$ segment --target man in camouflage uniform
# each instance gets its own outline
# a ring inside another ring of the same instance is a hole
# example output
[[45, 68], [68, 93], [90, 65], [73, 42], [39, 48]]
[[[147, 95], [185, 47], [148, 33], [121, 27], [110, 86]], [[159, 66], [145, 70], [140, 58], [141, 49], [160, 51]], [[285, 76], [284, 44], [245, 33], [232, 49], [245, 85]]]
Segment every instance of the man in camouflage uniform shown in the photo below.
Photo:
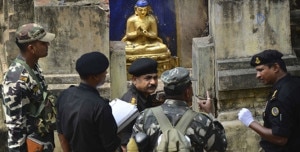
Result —
[[[46, 32], [41, 25], [30, 23], [31, 24], [26, 24], [19, 27], [16, 32], [16, 43], [20, 50], [20, 53], [17, 57], [18, 60], [26, 63], [32, 70], [40, 82], [38, 83], [34, 77], [29, 72], [24, 65], [19, 62], [13, 62], [10, 66], [4, 77], [2, 94], [3, 96], [3, 107], [5, 114], [5, 122], [8, 129], [8, 147], [10, 152], [23, 152], [27, 151], [26, 138], [38, 129], [34, 124], [37, 122], [35, 118], [30, 116], [29, 108], [33, 107], [32, 105], [38, 106], [43, 99], [43, 90], [46, 90], [47, 86], [38, 63], [39, 58], [46, 57], [48, 53], [49, 42], [55, 38], [55, 34]], [[44, 151], [53, 151], [54, 147], [54, 136], [53, 131], [50, 130], [41, 137], [38, 135], [33, 135], [38, 139], [46, 143], [48, 143]]]
[[[182, 67], [177, 67], [173, 69], [169, 70], [162, 73], [161, 78], [164, 84], [164, 89], [166, 96], [166, 100], [161, 106], [165, 114], [168, 118], [173, 126], [176, 126], [177, 123], [183, 115], [189, 108], [188, 103], [192, 102], [193, 91], [192, 86], [192, 78], [190, 78], [188, 70]], [[225, 151], [227, 146], [227, 142], [224, 129], [222, 125], [219, 122], [212, 119], [207, 115], [203, 113], [197, 113], [187, 129], [185, 135], [190, 139], [192, 147], [192, 151], [202, 152], [203, 150], [210, 151], [219, 151], [217, 152]], [[146, 139], [137, 143], [138, 147], [140, 151], [152, 151], [157, 146], [158, 138], [162, 133], [160, 126], [157, 121], [150, 107], [149, 109], [143, 111], [137, 119], [135, 124], [133, 128], [133, 138], [139, 133], [143, 133], [147, 135]], [[137, 141], [141, 140], [136, 137]], [[130, 143], [127, 145], [131, 147]]]

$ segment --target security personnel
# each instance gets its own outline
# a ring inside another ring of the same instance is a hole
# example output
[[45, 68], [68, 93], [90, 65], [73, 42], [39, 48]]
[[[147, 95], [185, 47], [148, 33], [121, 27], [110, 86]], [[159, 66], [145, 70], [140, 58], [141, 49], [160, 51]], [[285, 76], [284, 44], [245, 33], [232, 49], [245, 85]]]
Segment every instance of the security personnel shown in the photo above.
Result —
[[141, 58], [136, 60], [135, 60], [128, 69], [128, 73], [132, 75], [131, 82], [132, 84], [127, 92], [123, 95], [121, 99], [123, 100], [137, 105], [138, 110], [141, 111], [145, 109], [146, 108], [151, 107], [155, 98], [153, 94], [156, 90], [158, 83], [157, 65], [157, 61], [154, 60], [150, 58]]
[[254, 120], [250, 111], [245, 108], [241, 109], [238, 115], [239, 120], [245, 125], [253, 130], [258, 133], [261, 137], [260, 145], [264, 151], [269, 152], [294, 152], [299, 151], [300, 135], [300, 113], [299, 109], [300, 105], [300, 78], [291, 76], [287, 71], [285, 63], [282, 59], [283, 54], [276, 50], [265, 50], [253, 56], [250, 62], [251, 66], [255, 67], [257, 72], [256, 77], [258, 79], [263, 83], [267, 85], [273, 85], [270, 93], [267, 99], [267, 104], [263, 116], [264, 123], [263, 126]]
[[73, 86], [63, 91], [60, 95], [57, 102], [57, 109], [58, 113], [57, 118], [57, 130], [60, 142], [64, 151], [85, 152], [112, 152], [120, 147], [120, 140], [117, 134], [117, 125], [112, 114], [112, 110], [107, 99], [101, 97], [96, 88], [104, 84], [109, 64], [107, 57], [103, 54], [97, 51], [84, 54], [76, 61], [76, 70], [79, 74], [81, 79], [79, 86]]
[[[10, 66], [4, 77], [2, 93], [3, 97], [3, 106], [6, 120], [5, 122], [8, 129], [8, 147], [9, 151], [14, 151], [23, 152], [27, 151], [27, 147], [26, 140], [29, 135], [32, 135], [37, 140], [44, 143], [44, 151], [53, 151], [54, 147], [54, 133], [52, 129], [46, 131], [44, 127], [43, 131], [38, 131], [38, 126], [36, 125], [39, 120], [35, 117], [33, 117], [30, 111], [30, 107], [38, 108], [43, 100], [43, 91], [47, 90], [47, 85], [38, 62], [39, 59], [48, 56], [48, 47], [51, 41], [55, 38], [55, 34], [47, 32], [45, 30], [41, 25], [34, 23], [28, 23], [30, 24], [25, 24], [19, 27], [16, 32], [16, 43], [20, 50], [20, 53]], [[44, 124], [42, 122], [38, 124]]]
[[[137, 105], [137, 107], [140, 112], [147, 108], [157, 105], [156, 95], [155, 93], [158, 83], [157, 65], [157, 61], [150, 58], [140, 58], [136, 60], [135, 60], [128, 69], [128, 73], [132, 75], [131, 82], [132, 83], [129, 89], [121, 98], [121, 100]], [[122, 148], [125, 149], [126, 145], [127, 144], [132, 132], [132, 127], [134, 123], [134, 121], [130, 124], [120, 133], [121, 139]]]
[[[161, 79], [164, 84], [164, 91], [166, 96], [166, 100], [161, 106], [165, 115], [167, 116], [172, 125], [172, 126], [176, 126], [177, 123], [183, 115], [189, 108], [188, 103], [191, 103], [193, 95], [192, 82], [193, 79], [189, 76], [189, 71], [185, 68], [181, 67], [177, 67], [170, 70], [163, 72], [161, 76]], [[211, 117], [204, 113], [197, 113], [196, 115], [186, 130], [186, 136], [191, 140], [192, 150], [193, 151], [201, 152], [206, 151], [213, 151], [222, 152], [226, 150], [227, 146], [227, 142], [224, 129], [222, 125], [218, 121], [211, 119]], [[158, 138], [161, 134], [160, 126], [157, 121], [151, 109], [153, 108], [146, 108], [140, 115], [137, 119], [134, 125], [133, 130], [133, 137], [137, 136], [138, 133], [146, 133], [147, 137], [143, 140], [139, 141], [136, 139], [138, 147], [140, 151], [153, 151], [157, 144]], [[132, 146], [129, 143], [128, 146]]]

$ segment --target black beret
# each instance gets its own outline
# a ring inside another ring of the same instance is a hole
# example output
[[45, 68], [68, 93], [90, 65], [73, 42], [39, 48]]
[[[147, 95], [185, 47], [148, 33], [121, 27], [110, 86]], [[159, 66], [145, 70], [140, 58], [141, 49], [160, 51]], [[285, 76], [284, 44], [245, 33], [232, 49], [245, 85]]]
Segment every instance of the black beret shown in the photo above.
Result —
[[257, 54], [256, 54], [251, 58], [250, 65], [252, 66], [256, 66], [265, 64], [279, 62], [277, 61], [282, 61], [281, 57], [284, 55], [280, 52], [276, 50], [265, 50], [261, 52]]
[[149, 58], [140, 58], [138, 59], [133, 62], [132, 63], [128, 70], [129, 73], [135, 76], [140, 76], [146, 74], [157, 73], [157, 61], [153, 59]]
[[80, 74], [78, 75], [85, 76], [99, 74], [104, 72], [108, 68], [109, 64], [108, 58], [103, 54], [99, 52], [88, 52], [90, 53], [83, 54], [76, 62], [76, 71]]

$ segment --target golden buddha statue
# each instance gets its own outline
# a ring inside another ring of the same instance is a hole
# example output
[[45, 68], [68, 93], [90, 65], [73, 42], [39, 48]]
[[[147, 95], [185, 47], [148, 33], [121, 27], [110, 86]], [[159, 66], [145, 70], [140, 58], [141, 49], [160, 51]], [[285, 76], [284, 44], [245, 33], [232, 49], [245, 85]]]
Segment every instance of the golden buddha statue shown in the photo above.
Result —
[[126, 43], [125, 49], [126, 53], [126, 61], [128, 67], [134, 61], [139, 58], [147, 57], [156, 60], [158, 63], [158, 72], [159, 74], [164, 71], [172, 68], [178, 65], [178, 57], [172, 57], [170, 52], [166, 45], [163, 43], [162, 39], [158, 37], [157, 22], [155, 17], [150, 13], [152, 12], [151, 8], [146, 0], [138, 0], [134, 8], [135, 14], [129, 17], [126, 24], [126, 32], [125, 36], [120, 40]]

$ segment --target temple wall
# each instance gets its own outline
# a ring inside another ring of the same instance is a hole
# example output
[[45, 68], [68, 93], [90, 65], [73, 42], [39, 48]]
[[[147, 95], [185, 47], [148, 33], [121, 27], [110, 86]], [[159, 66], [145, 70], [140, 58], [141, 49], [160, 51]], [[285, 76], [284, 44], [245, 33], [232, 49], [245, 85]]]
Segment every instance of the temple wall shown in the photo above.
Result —
[[260, 1], [254, 0], [237, 0], [233, 1], [223, 0], [211, 0], [209, 9], [210, 23], [210, 34], [213, 36], [215, 44], [219, 44], [215, 46], [216, 56], [217, 59], [227, 59], [241, 57], [248, 57], [266, 48], [272, 48], [280, 50], [285, 54], [292, 54], [290, 35], [290, 28], [285, 28], [290, 26], [289, 9], [289, 1], [277, 0]]
[[[19, 52], [19, 50], [15, 44], [15, 30], [21, 25], [26, 23], [35, 22], [44, 26], [46, 30], [56, 34], [56, 38], [50, 43], [48, 55], [46, 58], [42, 58], [39, 62], [42, 68], [49, 86], [48, 88], [58, 94], [63, 89], [65, 89], [72, 84], [78, 84], [80, 80], [75, 68], [76, 59], [84, 53], [92, 51], [100, 51], [110, 58], [109, 41], [109, 13], [107, 1], [82, 1], [55, 1], [57, 0], [39, 1], [26, 0], [14, 1], [4, 0], [1, 2], [0, 25], [0, 33], [1, 37], [0, 48], [1, 53], [0, 54], [1, 67], [0, 72], [1, 75], [0, 80], [2, 82], [4, 72], [6, 71], [9, 65]], [[0, 151], [4, 151], [2, 146], [6, 145], [6, 128], [3, 123], [2, 109], [1, 107], [0, 140]], [[108, 73], [106, 83], [99, 90], [103, 96], [109, 98], [110, 96], [109, 82], [110, 78]], [[56, 141], [56, 152], [61, 151], [57, 139]]]

